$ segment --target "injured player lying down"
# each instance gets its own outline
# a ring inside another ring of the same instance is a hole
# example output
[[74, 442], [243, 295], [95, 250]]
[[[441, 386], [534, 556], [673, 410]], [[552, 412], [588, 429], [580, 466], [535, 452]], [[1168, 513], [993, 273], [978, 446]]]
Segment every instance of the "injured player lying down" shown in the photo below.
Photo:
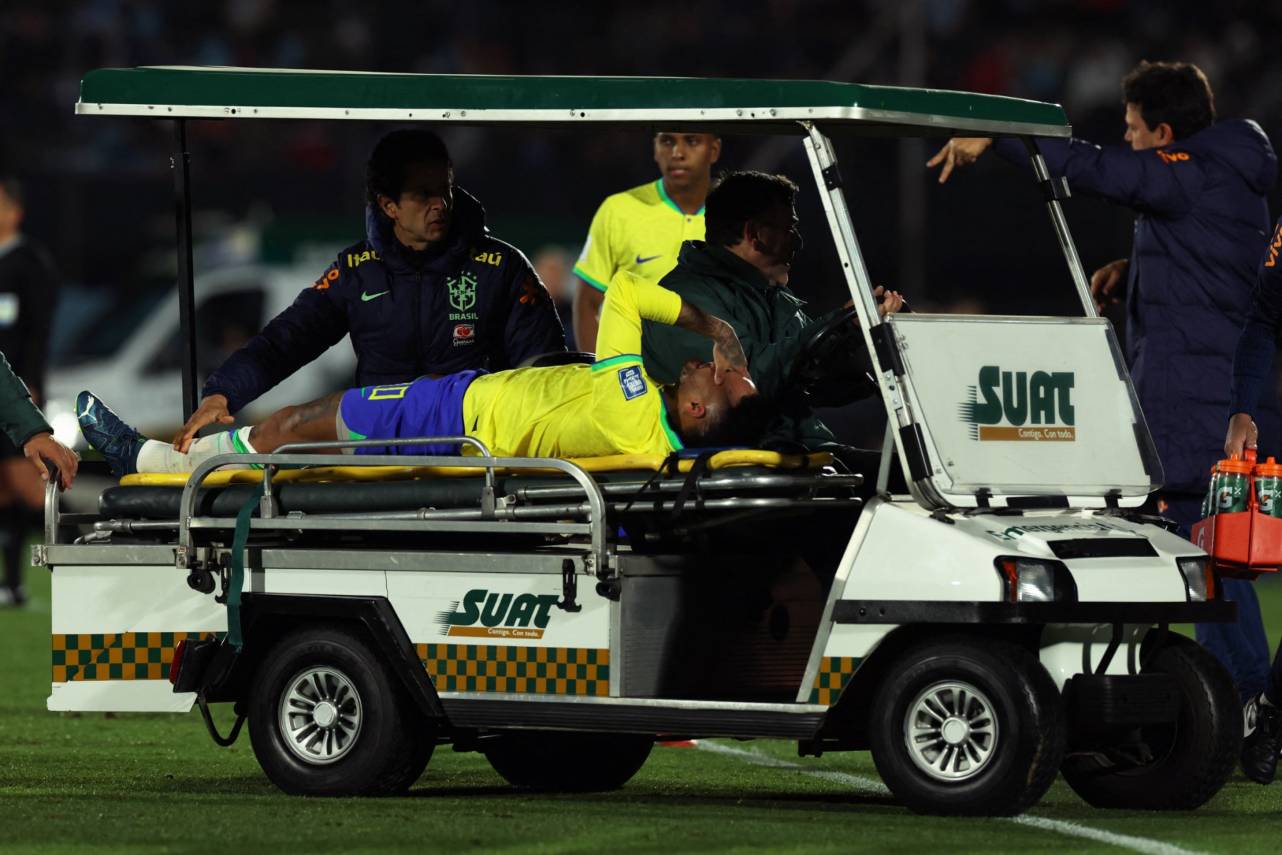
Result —
[[[712, 447], [750, 444], [757, 440], [772, 413], [755, 389], [737, 335], [728, 323], [704, 312], [671, 291], [624, 272], [612, 281], [603, 307], [596, 363], [527, 368], [496, 372], [466, 371], [402, 384], [354, 388], [276, 412], [261, 423], [200, 438], [183, 454], [169, 443], [144, 438], [89, 392], [81, 392], [77, 402], [78, 423], [90, 444], [104, 454], [115, 476], [139, 472], [189, 472], [212, 456], [231, 452], [268, 453], [287, 443], [470, 435], [482, 441], [495, 456], [582, 457], [626, 453], [666, 455], [685, 446]], [[675, 387], [660, 387], [645, 372], [640, 355], [642, 319], [678, 326], [712, 338], [714, 363], [687, 362]], [[456, 454], [457, 446], [435, 445], [357, 448], [355, 453]]]

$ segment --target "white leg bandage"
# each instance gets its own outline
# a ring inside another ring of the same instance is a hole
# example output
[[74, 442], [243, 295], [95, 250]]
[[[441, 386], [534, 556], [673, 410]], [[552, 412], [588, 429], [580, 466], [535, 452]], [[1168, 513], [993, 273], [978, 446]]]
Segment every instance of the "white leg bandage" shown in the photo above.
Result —
[[249, 440], [250, 426], [224, 431], [204, 437], [197, 437], [186, 454], [175, 451], [171, 443], [154, 440], [147, 440], [139, 451], [137, 466], [138, 472], [165, 472], [182, 473], [189, 472], [213, 456], [229, 453], [256, 453]]

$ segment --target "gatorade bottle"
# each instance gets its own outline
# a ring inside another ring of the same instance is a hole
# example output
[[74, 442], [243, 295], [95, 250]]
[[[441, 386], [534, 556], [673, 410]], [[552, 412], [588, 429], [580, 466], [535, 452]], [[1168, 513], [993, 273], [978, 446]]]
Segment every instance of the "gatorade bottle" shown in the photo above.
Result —
[[1265, 462], [1257, 464], [1255, 468], [1255, 490], [1259, 511], [1266, 515], [1282, 518], [1282, 464], [1278, 464], [1273, 457], [1269, 457]]
[[1248, 506], [1248, 479], [1254, 467], [1252, 461], [1240, 459], [1235, 455], [1227, 460], [1221, 460], [1217, 465], [1217, 475], [1215, 480], [1216, 502], [1215, 513], [1233, 513], [1246, 511]]

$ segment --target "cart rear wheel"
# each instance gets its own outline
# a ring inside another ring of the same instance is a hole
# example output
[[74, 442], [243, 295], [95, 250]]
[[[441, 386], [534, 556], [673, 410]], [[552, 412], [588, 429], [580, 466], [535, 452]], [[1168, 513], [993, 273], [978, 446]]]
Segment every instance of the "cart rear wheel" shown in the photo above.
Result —
[[1140, 727], [1131, 741], [1088, 754], [1075, 754], [1066, 758], [1062, 771], [1066, 781], [1086, 802], [1095, 807], [1158, 810], [1189, 810], [1199, 807], [1221, 789], [1234, 767], [1241, 743], [1242, 718], [1232, 680], [1219, 661], [1191, 640], [1172, 634], [1145, 669], [1174, 677], [1180, 696], [1180, 709], [1175, 723]]
[[301, 795], [380, 795], [404, 791], [423, 773], [435, 743], [425, 723], [383, 662], [359, 636], [341, 629], [306, 629], [283, 638], [264, 659], [253, 683], [249, 703], [249, 728], [254, 753], [268, 778], [286, 793]]
[[904, 652], [877, 691], [870, 734], [873, 759], [883, 779], [895, 795], [915, 812], [938, 814], [1016, 815], [1038, 801], [1053, 781], [1064, 751], [1064, 728], [1059, 695], [1052, 680], [1033, 653], [1012, 643], [962, 636], [919, 644]]
[[643, 766], [653, 747], [653, 737], [635, 735], [523, 731], [511, 731], [488, 737], [483, 743], [483, 751], [494, 769], [514, 786], [545, 791], [588, 792], [613, 790], [623, 786]]

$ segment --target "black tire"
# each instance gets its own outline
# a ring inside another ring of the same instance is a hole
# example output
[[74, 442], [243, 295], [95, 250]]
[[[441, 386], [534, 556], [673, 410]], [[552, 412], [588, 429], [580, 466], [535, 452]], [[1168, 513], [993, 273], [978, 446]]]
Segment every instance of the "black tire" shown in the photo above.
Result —
[[[436, 744], [427, 722], [409, 700], [389, 668], [361, 637], [342, 628], [306, 629], [285, 637], [266, 655], [254, 679], [249, 700], [249, 729], [254, 753], [267, 777], [287, 794], [323, 796], [382, 795], [404, 792], [422, 773]], [[283, 712], [292, 689], [298, 703], [290, 706], [291, 714]], [[317, 718], [331, 719], [329, 730], [316, 727]], [[291, 726], [298, 727], [301, 741], [285, 732]], [[312, 712], [302, 711], [313, 702]], [[321, 709], [327, 698], [330, 707]]]
[[[894, 795], [916, 813], [950, 815], [1017, 815], [1037, 802], [1053, 782], [1064, 754], [1065, 734], [1061, 700], [1054, 683], [1034, 653], [1012, 643], [963, 635], [918, 644], [906, 650], [890, 668], [874, 696], [869, 736], [875, 766]], [[910, 725], [939, 722], [938, 737], [910, 739]], [[926, 712], [927, 708], [941, 709], [946, 715]], [[961, 747], [949, 747], [945, 734]]]
[[513, 786], [543, 791], [570, 792], [598, 792], [618, 789], [630, 780], [645, 763], [653, 747], [653, 737], [623, 734], [572, 733], [549, 731], [510, 731], [486, 737], [482, 743], [482, 750], [494, 769]]
[[1140, 729], [1140, 738], [1153, 758], [1143, 765], [1117, 764], [1108, 752], [1069, 755], [1062, 768], [1065, 780], [1082, 799], [1094, 807], [1154, 810], [1192, 810], [1204, 804], [1222, 788], [1236, 764], [1242, 737], [1241, 710], [1232, 680], [1220, 662], [1193, 641], [1171, 634], [1144, 669], [1174, 676], [1182, 697], [1178, 720], [1174, 725], [1151, 725]]

